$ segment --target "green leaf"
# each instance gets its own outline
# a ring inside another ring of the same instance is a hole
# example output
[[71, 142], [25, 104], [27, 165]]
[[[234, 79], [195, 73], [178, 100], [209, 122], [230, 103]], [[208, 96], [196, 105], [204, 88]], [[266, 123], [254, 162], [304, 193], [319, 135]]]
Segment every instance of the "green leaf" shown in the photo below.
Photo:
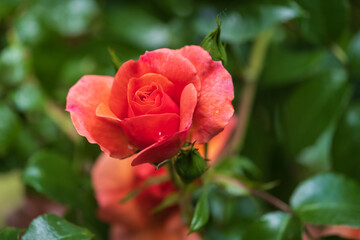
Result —
[[13, 143], [13, 142], [16, 138], [20, 130], [21, 126], [20, 127], [20, 122], [17, 116], [8, 106], [3, 103], [0, 103], [0, 133], [1, 131], [0, 138], [0, 156], [4, 154]]
[[349, 62], [350, 75], [355, 77], [360, 78], [360, 67], [359, 69], [360, 63], [360, 30], [353, 38], [349, 44], [347, 54], [348, 52]]
[[43, 108], [44, 101], [44, 97], [39, 86], [37, 86], [31, 83], [27, 83], [22, 85], [18, 88], [16, 90], [11, 96], [12, 99], [18, 109], [23, 112], [30, 111], [39, 110]]
[[114, 65], [115, 69], [115, 71], [117, 71], [123, 63], [117, 56], [114, 50], [115, 49], [113, 49], [109, 47], [107, 49], [111, 57], [113, 65]]
[[[222, 25], [222, 40], [231, 43], [239, 43], [253, 39], [260, 33], [277, 25], [298, 17], [303, 15], [303, 10], [293, 1], [263, 1], [261, 2], [256, 2], [249, 4], [241, 4], [238, 11], [230, 11], [225, 13], [227, 14], [221, 17]], [[214, 25], [211, 24], [218, 13], [215, 9], [212, 13], [207, 9], [203, 9], [195, 23], [195, 27], [198, 32], [205, 35], [213, 29]]]
[[20, 239], [20, 234], [25, 230], [21, 229], [18, 229], [10, 227], [6, 227], [0, 231], [0, 239], [3, 240], [16, 240]]
[[268, 86], [282, 86], [301, 81], [315, 73], [319, 67], [318, 67], [323, 60], [327, 53], [323, 50], [306, 50], [308, 51], [300, 50], [293, 50], [287, 49], [280, 45], [275, 47], [271, 48], [267, 55], [266, 61], [264, 65], [264, 69], [261, 78], [261, 84]]
[[2, 50], [0, 56], [0, 77], [1, 75], [0, 82], [5, 83], [11, 85], [19, 83], [25, 79], [28, 73], [28, 61], [29, 57], [26, 53], [26, 49], [21, 45], [17, 44], [12, 45], [7, 47]]
[[278, 113], [278, 135], [282, 141], [288, 153], [294, 155], [307, 146], [312, 145], [329, 125], [338, 115], [348, 100], [349, 96], [349, 87], [346, 72], [340, 68], [335, 68], [312, 77], [295, 88], [281, 106]]
[[43, 1], [38, 1], [38, 5], [35, 5], [41, 17], [43, 24], [56, 31], [60, 34], [64, 36], [77, 36], [85, 33], [89, 31], [91, 22], [97, 14], [97, 5], [96, 1], [92, 0], [56, 0], [51, 2], [42, 0]]
[[34, 188], [39, 192], [59, 202], [72, 205], [77, 204], [78, 188], [79, 181], [68, 160], [62, 156], [54, 152], [48, 151], [41, 151], [34, 154], [29, 160], [24, 173], [24, 179], [26, 183]]
[[337, 40], [341, 35], [346, 28], [348, 24], [349, 16], [349, 5], [347, 0], [297, 0], [298, 3], [305, 9], [307, 13], [306, 17], [299, 19], [300, 28], [302, 32], [304, 37], [313, 42], [318, 43], [330, 43]]
[[93, 234], [86, 229], [76, 226], [57, 216], [52, 214], [47, 214], [39, 217], [33, 220], [30, 225], [28, 229], [22, 238], [22, 240], [35, 240], [33, 239], [40, 240], [90, 240], [94, 238]]
[[195, 232], [199, 230], [208, 222], [210, 215], [210, 210], [208, 197], [208, 193], [207, 189], [203, 189], [203, 191], [196, 205], [193, 217], [190, 226], [190, 230], [189, 234]]
[[251, 226], [249, 228], [244, 235], [243, 240], [260, 240], [258, 239], [265, 240], [301, 240], [301, 229], [302, 227], [300, 222], [290, 215], [283, 212], [273, 212], [267, 214], [263, 216]]
[[107, 13], [106, 18], [108, 30], [116, 37], [131, 44], [144, 49], [154, 49], [162, 47], [168, 46], [171, 38], [171, 34], [170, 29], [167, 25], [163, 23], [156, 17], [147, 11], [137, 7], [124, 6], [120, 8], [113, 8], [108, 10]]
[[303, 222], [324, 225], [347, 225], [356, 227], [360, 227], [360, 208], [359, 204], [360, 200], [360, 185], [356, 182], [346, 177], [332, 173], [326, 173], [324, 174], [320, 174], [305, 181], [298, 186], [291, 197], [290, 202], [292, 207]]
[[210, 33], [205, 37], [201, 43], [201, 47], [205, 49], [205, 50], [209, 52], [213, 60], [217, 61], [221, 60], [224, 66], [227, 62], [227, 56], [224, 45], [222, 43], [220, 38], [221, 30], [221, 23], [219, 23], [219, 21], [218, 16], [216, 20], [217, 22], [217, 28]]
[[174, 193], [172, 194], [171, 194], [167, 197], [157, 206], [151, 211], [151, 214], [154, 214], [159, 212], [160, 211], [165, 209], [166, 208], [176, 204], [178, 202], [180, 195], [179, 193]]
[[332, 165], [334, 170], [338, 171], [347, 175], [360, 181], [360, 165], [356, 160], [358, 155], [360, 157], [360, 102], [352, 103], [346, 113], [340, 121], [335, 132], [332, 144]]

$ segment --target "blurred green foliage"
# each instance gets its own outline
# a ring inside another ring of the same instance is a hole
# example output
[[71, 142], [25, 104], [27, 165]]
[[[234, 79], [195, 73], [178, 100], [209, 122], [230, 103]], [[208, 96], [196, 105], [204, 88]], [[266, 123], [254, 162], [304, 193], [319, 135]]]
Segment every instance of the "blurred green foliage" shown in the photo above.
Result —
[[[98, 147], [77, 136], [64, 109], [68, 89], [85, 74], [114, 75], [115, 71], [107, 48], [111, 47], [121, 61], [135, 59], [145, 51], [163, 47], [176, 48], [191, 44], [199, 45], [204, 37], [216, 28], [216, 16], [221, 20], [221, 40], [226, 46], [228, 62], [226, 67], [233, 76], [237, 106], [244, 80], [244, 70], [248, 64], [250, 50], [254, 39], [261, 33], [272, 28], [274, 32], [266, 56], [261, 74], [241, 157], [231, 158], [234, 162], [245, 158], [252, 161], [251, 169], [260, 169], [262, 174], [243, 174], [244, 167], [240, 167], [241, 175], [256, 181], [278, 181], [279, 185], [270, 192], [287, 202], [292, 194], [292, 204], [296, 208], [308, 201], [301, 192], [309, 193], [304, 188], [321, 188], [324, 195], [334, 187], [327, 185], [333, 181], [345, 189], [338, 188], [339, 193], [356, 201], [359, 194], [360, 126], [360, 2], [355, 0], [270, 0], [214, 1], [177, 0], [133, 1], [99, 0], [1, 0], [0, 5], [0, 170], [2, 175], [12, 170], [25, 170], [24, 180], [27, 184], [27, 191], [37, 191], [55, 200], [71, 206], [66, 216], [69, 221], [88, 228], [100, 239], [106, 239], [106, 228], [96, 220], [95, 211], [96, 207], [89, 178], [89, 167], [101, 152]], [[259, 232], [284, 239], [289, 234], [298, 233], [297, 227], [292, 227], [293, 219], [289, 214], [275, 212], [267, 213], [275, 209], [247, 195], [231, 194], [218, 187], [208, 186], [210, 219], [205, 232], [205, 239], [260, 239]], [[310, 176], [327, 171], [333, 171], [354, 179], [343, 178], [338, 175], [321, 175], [302, 184], [293, 195], [294, 187]], [[311, 222], [327, 223], [320, 215], [300, 212], [300, 216]], [[277, 226], [284, 224], [295, 231], [289, 232], [276, 232]], [[310, 201], [337, 201], [336, 197], [325, 199], [309, 196]], [[58, 186], [55, 180], [63, 178], [67, 179]], [[351, 201], [347, 212], [353, 211]], [[1, 188], [0, 201], [5, 193]], [[5, 213], [0, 212], [0, 221]], [[289, 239], [298, 239], [292, 235]]]

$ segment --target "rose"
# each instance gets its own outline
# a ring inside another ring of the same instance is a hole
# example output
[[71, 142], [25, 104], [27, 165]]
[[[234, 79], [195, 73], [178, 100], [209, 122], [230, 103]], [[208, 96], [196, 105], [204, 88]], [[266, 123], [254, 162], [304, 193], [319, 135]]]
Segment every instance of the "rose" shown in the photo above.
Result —
[[167, 240], [200, 239], [196, 234], [192, 234], [187, 238], [188, 229], [181, 220], [177, 207], [172, 207], [155, 214], [151, 214], [151, 211], [167, 197], [171, 193], [176, 191], [170, 180], [165, 181], [157, 185], [153, 185], [145, 189], [138, 195], [127, 202], [123, 204], [121, 201], [128, 193], [143, 185], [146, 180], [153, 177], [165, 176], [167, 173], [165, 168], [158, 169], [157, 171], [150, 165], [142, 165], [133, 167], [128, 163], [133, 159], [131, 157], [123, 161], [119, 161], [104, 154], [99, 157], [94, 166], [91, 173], [92, 181], [99, 207], [98, 215], [103, 220], [111, 224], [111, 240]]
[[158, 163], [174, 156], [187, 139], [199, 143], [207, 142], [224, 128], [233, 114], [233, 108], [231, 102], [234, 96], [231, 77], [220, 62], [213, 61], [208, 52], [198, 46], [187, 46], [178, 50], [163, 49], [147, 52], [136, 61], [131, 60], [123, 64], [119, 69], [114, 78], [106, 76], [84, 76], [70, 89], [67, 99], [67, 109], [70, 113], [73, 123], [79, 134], [86, 137], [89, 142], [98, 144], [104, 152], [113, 157], [118, 158], [127, 157], [140, 150], [133, 159], [132, 165], [137, 165], [143, 163]]
[[[133, 168], [129, 163], [132, 159], [131, 157], [122, 161], [109, 157], [104, 154], [99, 157], [94, 166], [91, 173], [93, 186], [95, 191], [96, 198], [100, 208], [98, 212], [99, 217], [106, 222], [126, 225], [127, 228], [134, 229], [143, 228], [153, 222], [153, 217], [150, 212], [155, 207], [163, 201], [170, 193], [176, 191], [170, 180], [160, 183], [162, 184], [153, 185], [145, 189], [136, 197], [122, 204], [121, 199], [125, 198], [129, 193], [143, 185], [149, 178], [158, 177], [166, 175], [165, 167], [157, 170], [149, 164], [141, 165]], [[155, 215], [155, 218], [160, 218], [160, 215]]]

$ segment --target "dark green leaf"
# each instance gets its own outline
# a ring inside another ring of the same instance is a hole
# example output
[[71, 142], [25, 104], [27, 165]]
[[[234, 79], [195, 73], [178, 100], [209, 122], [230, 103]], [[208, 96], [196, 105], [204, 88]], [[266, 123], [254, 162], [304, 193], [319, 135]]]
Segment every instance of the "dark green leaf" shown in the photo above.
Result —
[[307, 15], [299, 20], [300, 27], [304, 37], [315, 43], [330, 43], [338, 39], [346, 28], [349, 18], [349, 5], [347, 0], [297, 0], [298, 3], [307, 11]]
[[114, 50], [115, 49], [113, 49], [109, 47], [107, 49], [111, 57], [113, 65], [114, 65], [116, 71], [118, 70], [123, 63], [122, 62], [117, 56]]
[[190, 226], [190, 234], [199, 230], [208, 222], [210, 215], [210, 209], [209, 204], [208, 193], [207, 189], [203, 189], [203, 191], [196, 205], [193, 217]]
[[219, 23], [219, 19], [217, 17], [217, 28], [207, 35], [201, 43], [201, 47], [208, 51], [210, 54], [213, 60], [217, 61], [221, 60], [224, 66], [227, 62], [227, 56], [224, 45], [222, 43], [220, 38], [221, 30], [221, 23]]
[[320, 50], [313, 50], [309, 51], [297, 50], [290, 50], [286, 49], [281, 46], [277, 46], [272, 48], [271, 48], [267, 55], [268, 56], [265, 63], [263, 73], [261, 77], [263, 85], [270, 86], [282, 86], [303, 80], [312, 74], [318, 69], [320, 64], [324, 59], [326, 51]]
[[121, 8], [114, 9], [108, 10], [107, 18], [109, 30], [117, 37], [130, 43], [141, 48], [148, 49], [153, 49], [167, 46], [170, 40], [171, 35], [170, 30], [167, 25], [163, 23], [155, 16], [144, 10], [140, 8], [122, 6]]
[[33, 220], [30, 225], [28, 229], [22, 238], [22, 240], [35, 240], [33, 239], [40, 240], [89, 240], [93, 239], [94, 235], [86, 229], [77, 226], [72, 224], [57, 216], [52, 214], [47, 214], [39, 217]]
[[[238, 11], [230, 11], [221, 17], [222, 25], [222, 39], [227, 42], [238, 43], [252, 39], [257, 36], [260, 32], [297, 17], [301, 16], [303, 13], [300, 7], [293, 1], [278, 1], [272, 2], [266, 1], [266, 2], [241, 5]], [[195, 26], [199, 32], [205, 35], [213, 29], [215, 25], [211, 25], [218, 12], [215, 11], [210, 15], [208, 9], [204, 9], [205, 11], [198, 16], [198, 20], [196, 21]]]
[[303, 222], [307, 222], [315, 224], [326, 225], [348, 225], [356, 227], [360, 227], [360, 208], [359, 204], [360, 200], [360, 185], [356, 182], [343, 176], [331, 173], [327, 173], [325, 174], [320, 174], [300, 184], [296, 189], [291, 198], [290, 202], [292, 207]]
[[3, 103], [0, 103], [0, 133], [0, 156], [5, 153], [10, 146], [16, 138], [20, 130], [20, 124], [19, 120], [17, 116], [8, 106]]
[[337, 116], [348, 100], [349, 94], [349, 87], [346, 72], [340, 68], [335, 68], [323, 73], [315, 76], [297, 86], [281, 106], [279, 114], [279, 124], [278, 133], [287, 150], [291, 154], [296, 154], [303, 148], [313, 144], [322, 133]]
[[5, 48], [1, 51], [0, 58], [0, 77], [1, 75], [0, 82], [5, 83], [10, 85], [19, 83], [24, 80], [28, 72], [28, 57], [25, 48], [21, 45], [15, 44]]
[[59, 202], [72, 205], [77, 203], [78, 190], [78, 179], [71, 166], [69, 161], [57, 153], [48, 151], [42, 151], [34, 154], [30, 159], [24, 173], [24, 179], [26, 183], [34, 188], [39, 192]]
[[350, 75], [360, 78], [360, 34], [360, 30], [353, 38], [350, 43], [348, 49], [349, 63]]
[[341, 172], [360, 181], [360, 164], [356, 161], [358, 156], [360, 156], [360, 103], [358, 102], [352, 104], [349, 108], [344, 116], [339, 123], [334, 136], [332, 146], [332, 163], [334, 170]]
[[22, 229], [18, 229], [10, 227], [6, 227], [0, 231], [0, 239], [3, 240], [18, 240], [20, 235], [24, 230]]
[[245, 233], [243, 240], [301, 240], [301, 229], [302, 227], [300, 222], [290, 215], [282, 212], [273, 212], [262, 216], [260, 220], [256, 221]]
[[174, 193], [170, 195], [151, 211], [151, 214], [154, 214], [166, 208], [176, 204], [178, 202], [180, 195], [179, 193]]
[[43, 24], [56, 31], [60, 34], [64, 36], [77, 36], [85, 33], [89, 30], [89, 26], [92, 19], [96, 16], [97, 12], [97, 5], [96, 1], [92, 0], [57, 0], [52, 2], [44, 1], [39, 1], [38, 8], [39, 13], [42, 19]]

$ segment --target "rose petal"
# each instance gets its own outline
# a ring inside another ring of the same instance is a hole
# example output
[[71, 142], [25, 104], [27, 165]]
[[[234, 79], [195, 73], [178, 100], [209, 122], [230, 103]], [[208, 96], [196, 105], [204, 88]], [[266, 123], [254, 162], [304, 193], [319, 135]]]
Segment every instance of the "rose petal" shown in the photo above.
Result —
[[128, 109], [127, 92], [129, 80], [132, 78], [137, 78], [150, 71], [146, 67], [142, 65], [139, 61], [130, 60], [122, 64], [115, 76], [110, 96], [109, 105], [112, 112], [121, 119], [126, 118], [128, 113]]
[[197, 102], [197, 92], [193, 84], [188, 84], [184, 89], [181, 96], [180, 105], [180, 130], [184, 129], [192, 124], [193, 115]]
[[209, 141], [214, 136], [220, 132], [228, 123], [233, 114], [234, 110], [231, 102], [234, 97], [234, 91], [231, 76], [226, 70], [220, 62], [213, 61], [208, 52], [198, 46], [187, 46], [177, 51], [185, 57], [194, 65], [201, 80], [201, 87], [200, 94], [194, 115], [192, 133], [193, 140], [195, 140], [199, 143], [204, 143]]
[[186, 140], [186, 139], [190, 125], [188, 127], [178, 132], [173, 135], [166, 138], [161, 141], [157, 142], [143, 150], [138, 153], [134, 158], [132, 164], [134, 166], [144, 163], [150, 163], [157, 164], [161, 162], [174, 156], [179, 150]]
[[[146, 74], [145, 74], [139, 78], [133, 78], [129, 80], [128, 87], [128, 97], [133, 96], [137, 90], [143, 86], [149, 85], [153, 83], [155, 83], [159, 85], [163, 90], [163, 91], [169, 95], [172, 95], [175, 87], [174, 84], [165, 77], [159, 74], [152, 73], [148, 73]], [[132, 99], [128, 99], [129, 102]]]
[[107, 103], [109, 98], [111, 85], [113, 81], [113, 77], [104, 76], [88, 75], [81, 78], [70, 90], [67, 97], [67, 103], [66, 110], [70, 113], [74, 125], [79, 134], [86, 137], [90, 143], [97, 143], [105, 153], [109, 154], [109, 155], [121, 158], [128, 156], [134, 153], [135, 149], [122, 129], [120, 125], [96, 117], [96, 108], [102, 103]]
[[140, 104], [136, 102], [131, 102], [131, 108], [134, 115], [129, 114], [129, 118], [130, 117], [147, 114], [153, 114], [170, 113], [174, 113], [179, 114], [179, 108], [177, 104], [165, 93], [163, 93], [162, 97], [158, 96], [160, 98], [155, 100], [160, 101], [159, 106], [153, 106], [145, 104]]
[[130, 166], [130, 162], [132, 161], [133, 157], [125, 158], [127, 159], [121, 160], [112, 158], [102, 153], [93, 166], [91, 172], [92, 184], [94, 188], [95, 192], [98, 197], [98, 200], [101, 205], [109, 202], [109, 197], [103, 196], [110, 192], [123, 190], [126, 189], [133, 184], [134, 179], [135, 175], [135, 168]]
[[173, 135], [175, 133], [179, 130], [180, 119], [178, 114], [170, 113], [166, 113], [162, 114], [150, 114], [133, 117], [124, 119], [121, 123], [124, 130], [133, 143], [137, 146], [142, 149], [147, 147], [152, 144], [167, 136]]
[[193, 83], [196, 89], [199, 90], [201, 86], [201, 82], [196, 73], [196, 70], [193, 65], [188, 59], [184, 57], [175, 50], [165, 49], [159, 49], [154, 51], [146, 52], [145, 55], [140, 56], [139, 60], [142, 64], [147, 66], [151, 72], [160, 74], [164, 76], [172, 82], [175, 86], [175, 92], [173, 98], [175, 102], [179, 103], [181, 94], [185, 86], [190, 83]]
[[[179, 109], [177, 105], [170, 96], [172, 96], [175, 88], [174, 84], [162, 75], [151, 73], [149, 73], [144, 75], [139, 78], [134, 78], [130, 79], [128, 86], [128, 91], [127, 93], [129, 105], [129, 117], [146, 114], [165, 113], [179, 113]], [[157, 86], [159, 93], [153, 104], [149, 103], [141, 103], [137, 102], [134, 98], [137, 92], [147, 86], [153, 86]]]
[[[230, 121], [225, 127], [223, 131], [222, 131], [210, 140], [207, 147], [208, 149], [207, 155], [207, 159], [209, 159], [211, 164], [213, 160], [216, 160], [222, 152], [228, 143], [237, 124], [237, 117], [233, 116]], [[197, 148], [202, 156], [205, 157], [205, 148], [204, 144], [195, 144], [195, 148]]]

